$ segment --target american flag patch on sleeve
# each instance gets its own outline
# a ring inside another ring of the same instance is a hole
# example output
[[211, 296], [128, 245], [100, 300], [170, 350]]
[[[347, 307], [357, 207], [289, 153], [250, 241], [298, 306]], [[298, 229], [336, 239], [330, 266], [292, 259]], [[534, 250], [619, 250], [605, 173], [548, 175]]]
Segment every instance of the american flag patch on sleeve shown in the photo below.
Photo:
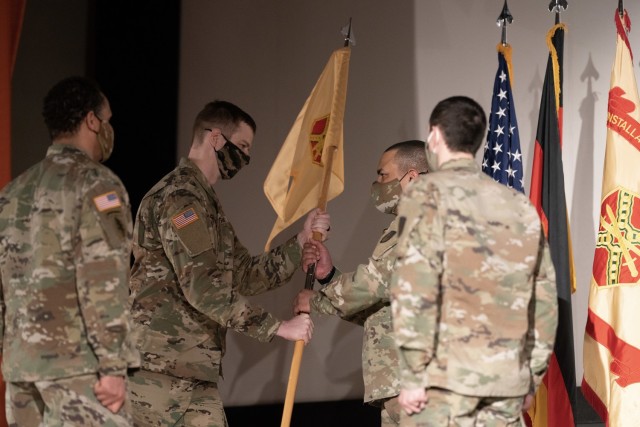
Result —
[[173, 217], [172, 221], [176, 228], [180, 229], [198, 220], [199, 218], [193, 208], [190, 208]]
[[118, 208], [122, 205], [121, 201], [119, 197], [115, 191], [112, 191], [93, 198], [94, 203], [96, 207], [100, 212], [111, 209]]

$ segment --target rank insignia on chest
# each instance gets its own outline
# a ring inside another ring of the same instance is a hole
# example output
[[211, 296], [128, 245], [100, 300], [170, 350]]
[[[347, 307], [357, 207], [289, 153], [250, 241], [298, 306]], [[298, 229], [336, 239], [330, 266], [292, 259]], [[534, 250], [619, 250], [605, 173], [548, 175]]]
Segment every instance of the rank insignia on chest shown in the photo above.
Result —
[[105, 211], [107, 210], [121, 207], [122, 203], [119, 197], [115, 191], [112, 191], [93, 198], [94, 203], [99, 212]]
[[199, 216], [196, 213], [193, 208], [190, 208], [173, 217], [172, 220], [173, 223], [177, 229], [181, 229], [185, 227], [190, 224], [194, 223], [195, 221], [199, 220]]

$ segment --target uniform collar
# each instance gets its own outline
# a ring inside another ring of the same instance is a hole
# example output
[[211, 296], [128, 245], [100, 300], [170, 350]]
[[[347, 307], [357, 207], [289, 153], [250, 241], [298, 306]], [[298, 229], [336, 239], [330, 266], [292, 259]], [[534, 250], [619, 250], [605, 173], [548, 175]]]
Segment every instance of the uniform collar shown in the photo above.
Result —
[[65, 153], [80, 153], [87, 157], [86, 153], [80, 149], [74, 146], [67, 144], [54, 143], [48, 147], [47, 151], [46, 156], [49, 157], [53, 155]]
[[475, 172], [480, 171], [480, 167], [476, 161], [472, 157], [471, 159], [465, 158], [461, 158], [463, 159], [458, 159], [450, 160], [442, 164], [438, 170], [462, 169], [471, 171]]
[[188, 158], [183, 157], [180, 161], [179, 166], [181, 168], [187, 169], [196, 179], [199, 183], [211, 196], [215, 197], [215, 193], [211, 184], [209, 183], [204, 174], [200, 169], [193, 161]]

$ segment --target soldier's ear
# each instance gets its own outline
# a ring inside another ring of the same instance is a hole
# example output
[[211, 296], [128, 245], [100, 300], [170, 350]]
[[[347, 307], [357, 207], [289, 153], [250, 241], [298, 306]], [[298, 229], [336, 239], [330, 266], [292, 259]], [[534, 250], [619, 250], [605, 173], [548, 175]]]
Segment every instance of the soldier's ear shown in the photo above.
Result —
[[436, 146], [438, 146], [441, 142], [442, 144], [443, 137], [442, 132], [438, 126], [433, 126], [432, 129], [431, 139], [432, 147], [435, 151]]
[[427, 139], [427, 149], [433, 152], [437, 152], [437, 148], [440, 144], [442, 139], [442, 132], [438, 126], [431, 126], [429, 135]]
[[212, 135], [216, 149], [216, 151], [220, 150], [225, 144], [226, 142], [225, 138], [222, 135], [222, 131], [219, 129], [214, 129], [214, 131]]
[[94, 111], [90, 110], [86, 115], [84, 120], [88, 129], [97, 134], [99, 132], [101, 124], [101, 121], [97, 116]]

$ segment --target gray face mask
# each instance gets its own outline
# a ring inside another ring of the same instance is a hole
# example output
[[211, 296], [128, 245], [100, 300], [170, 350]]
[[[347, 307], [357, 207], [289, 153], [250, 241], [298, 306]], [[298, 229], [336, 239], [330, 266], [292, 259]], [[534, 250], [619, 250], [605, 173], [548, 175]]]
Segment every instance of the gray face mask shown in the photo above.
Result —
[[373, 182], [371, 188], [371, 197], [376, 208], [381, 212], [388, 214], [397, 215], [397, 209], [402, 191], [400, 180], [395, 179], [386, 183]]

